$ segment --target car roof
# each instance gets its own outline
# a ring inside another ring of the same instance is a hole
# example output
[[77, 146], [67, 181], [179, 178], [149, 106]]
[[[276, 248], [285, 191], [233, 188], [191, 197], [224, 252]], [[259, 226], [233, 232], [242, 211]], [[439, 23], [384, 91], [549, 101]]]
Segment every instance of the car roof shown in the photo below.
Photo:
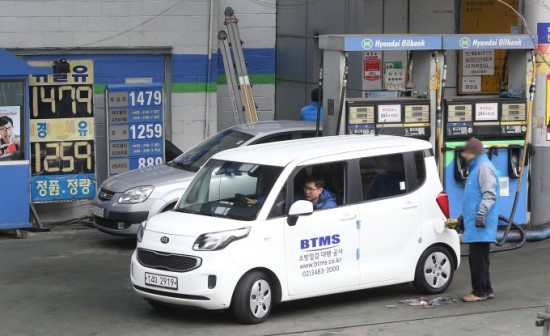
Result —
[[414, 150], [422, 150], [431, 148], [430, 143], [426, 141], [412, 138], [382, 135], [381, 136], [367, 135], [344, 135], [340, 136], [330, 136], [284, 141], [236, 148], [217, 153], [212, 159], [243, 162], [279, 166], [285, 166], [294, 161], [299, 160], [306, 160], [329, 155], [373, 149], [399, 147], [406, 146]]
[[254, 123], [238, 125], [229, 128], [229, 129], [239, 131], [250, 134], [256, 136], [268, 133], [276, 133], [292, 131], [300, 131], [304, 130], [309, 131], [315, 131], [316, 127], [316, 122], [306, 121], [280, 120], [278, 121], [266, 121]]

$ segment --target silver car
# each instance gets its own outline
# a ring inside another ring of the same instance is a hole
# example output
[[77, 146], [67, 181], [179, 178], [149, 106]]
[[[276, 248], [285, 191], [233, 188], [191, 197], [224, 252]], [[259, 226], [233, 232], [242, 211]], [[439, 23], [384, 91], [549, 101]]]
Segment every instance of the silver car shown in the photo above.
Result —
[[179, 199], [201, 166], [212, 156], [221, 151], [238, 147], [280, 141], [311, 137], [315, 136], [315, 123], [300, 121], [271, 121], [235, 126], [214, 135], [201, 142], [172, 161], [165, 164], [132, 171], [118, 175], [108, 179], [101, 185], [92, 205], [91, 210], [96, 228], [103, 232], [118, 235], [136, 235], [141, 223], [151, 217], [162, 212], [171, 210]]

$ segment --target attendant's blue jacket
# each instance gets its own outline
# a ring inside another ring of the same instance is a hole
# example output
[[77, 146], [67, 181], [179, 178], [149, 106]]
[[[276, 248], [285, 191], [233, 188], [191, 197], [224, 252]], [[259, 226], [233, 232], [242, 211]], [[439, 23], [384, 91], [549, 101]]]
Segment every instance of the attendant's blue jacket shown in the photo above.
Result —
[[[495, 167], [485, 154], [483, 154], [469, 163], [469, 174], [465, 186], [463, 198], [463, 210], [464, 230], [463, 243], [469, 243], [486, 242], [490, 243], [495, 241], [497, 232], [499, 211], [498, 204], [499, 187], [497, 173]], [[476, 219], [479, 214], [485, 216], [485, 227], [476, 227]]]
[[[301, 109], [300, 116], [300, 120], [307, 121], [316, 121], [317, 119], [317, 111], [319, 104], [318, 102], [311, 102], [311, 104], [306, 106]], [[323, 109], [321, 106], [320, 117], [320, 121], [322, 124], [323, 118]]]

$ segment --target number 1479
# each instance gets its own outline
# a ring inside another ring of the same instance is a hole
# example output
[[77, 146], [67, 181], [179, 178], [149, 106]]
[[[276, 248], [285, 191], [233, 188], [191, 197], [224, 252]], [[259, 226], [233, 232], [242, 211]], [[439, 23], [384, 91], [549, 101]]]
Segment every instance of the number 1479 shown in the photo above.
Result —
[[141, 106], [158, 105], [162, 105], [162, 92], [158, 90], [154, 91], [148, 90], [150, 91], [131, 91], [129, 94], [130, 106]]

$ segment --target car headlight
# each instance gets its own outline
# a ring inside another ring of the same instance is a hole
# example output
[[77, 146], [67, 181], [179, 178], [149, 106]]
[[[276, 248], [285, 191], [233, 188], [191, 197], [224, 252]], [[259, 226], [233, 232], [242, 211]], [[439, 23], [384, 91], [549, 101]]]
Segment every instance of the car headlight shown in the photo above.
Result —
[[143, 202], [148, 199], [148, 198], [154, 190], [154, 186], [141, 186], [132, 188], [125, 191], [119, 198], [118, 203], [127, 204], [134, 204]]
[[147, 225], [147, 221], [144, 221], [140, 226], [137, 233], [137, 241], [140, 242], [142, 241], [145, 231]]
[[199, 251], [210, 251], [219, 250], [223, 249], [233, 242], [247, 237], [250, 231], [250, 227], [247, 227], [238, 229], [218, 232], [206, 233], [199, 236], [193, 245], [193, 249]]

